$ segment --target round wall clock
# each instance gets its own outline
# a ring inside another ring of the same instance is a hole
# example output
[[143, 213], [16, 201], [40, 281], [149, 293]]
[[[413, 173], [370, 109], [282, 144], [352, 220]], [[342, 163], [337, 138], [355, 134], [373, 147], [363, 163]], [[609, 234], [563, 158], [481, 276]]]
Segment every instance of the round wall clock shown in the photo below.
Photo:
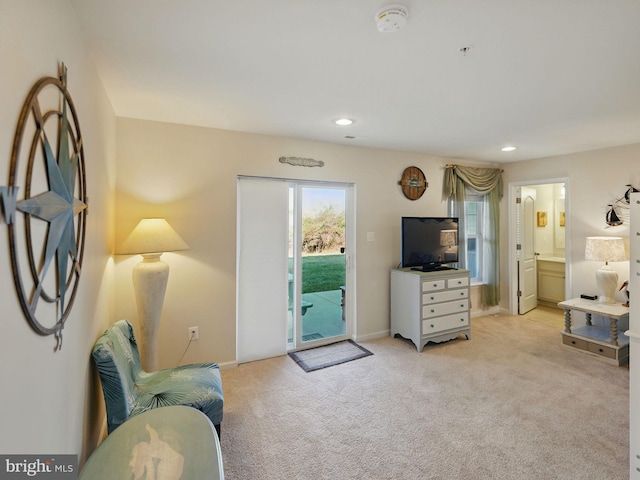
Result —
[[84, 251], [87, 207], [87, 199], [83, 142], [75, 107], [67, 89], [66, 68], [61, 64], [59, 77], [44, 77], [33, 86], [26, 99], [19, 118], [13, 145], [10, 168], [9, 185], [17, 194], [14, 213], [8, 227], [10, 252], [14, 281], [22, 309], [31, 327], [41, 335], [55, 334], [57, 340], [56, 351], [62, 347], [62, 330], [72, 307], [78, 288]]
[[402, 191], [406, 198], [412, 200], [416, 200], [420, 198], [428, 186], [428, 183], [423, 173], [418, 167], [412, 166], [406, 168], [403, 172], [402, 178], [398, 183], [401, 185]]

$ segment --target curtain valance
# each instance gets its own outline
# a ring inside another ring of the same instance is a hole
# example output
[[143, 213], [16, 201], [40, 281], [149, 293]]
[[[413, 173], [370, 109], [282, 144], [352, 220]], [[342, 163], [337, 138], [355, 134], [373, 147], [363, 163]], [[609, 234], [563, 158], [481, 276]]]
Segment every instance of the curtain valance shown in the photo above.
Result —
[[452, 165], [448, 165], [445, 170], [443, 185], [443, 200], [448, 201], [452, 195], [457, 197], [457, 186], [456, 177], [460, 179], [465, 185], [480, 194], [486, 194], [496, 188], [499, 200], [503, 195], [502, 170], [494, 168], [480, 168]]

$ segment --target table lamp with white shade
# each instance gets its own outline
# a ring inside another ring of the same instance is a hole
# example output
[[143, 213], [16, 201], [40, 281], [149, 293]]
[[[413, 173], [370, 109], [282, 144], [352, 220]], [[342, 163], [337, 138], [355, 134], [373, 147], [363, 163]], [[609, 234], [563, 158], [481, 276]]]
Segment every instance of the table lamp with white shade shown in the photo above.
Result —
[[623, 237], [615, 237], [595, 236], [586, 238], [585, 259], [603, 262], [606, 262], [601, 268], [596, 271], [596, 283], [600, 291], [599, 302], [609, 304], [615, 303], [614, 297], [618, 282], [618, 275], [614, 270], [609, 267], [608, 262], [618, 262], [627, 260]]
[[132, 274], [138, 315], [142, 334], [141, 359], [143, 368], [147, 371], [153, 371], [157, 369], [157, 337], [164, 297], [168, 280], [169, 266], [159, 258], [165, 252], [184, 250], [189, 248], [185, 241], [181, 238], [164, 218], [147, 218], [141, 220], [124, 242], [117, 254], [142, 254], [143, 260], [134, 266]]

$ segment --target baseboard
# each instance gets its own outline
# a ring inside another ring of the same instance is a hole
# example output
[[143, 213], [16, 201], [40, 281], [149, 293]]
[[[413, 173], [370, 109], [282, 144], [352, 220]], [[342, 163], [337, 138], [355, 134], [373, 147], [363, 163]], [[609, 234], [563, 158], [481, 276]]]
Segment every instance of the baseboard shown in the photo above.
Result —
[[237, 361], [230, 361], [232, 362], [228, 362], [218, 363], [220, 370], [224, 370], [238, 367], [238, 365]]
[[390, 330], [384, 330], [382, 331], [365, 335], [357, 335], [352, 338], [355, 342], [364, 342], [373, 340], [381, 338], [388, 337], [390, 334]]

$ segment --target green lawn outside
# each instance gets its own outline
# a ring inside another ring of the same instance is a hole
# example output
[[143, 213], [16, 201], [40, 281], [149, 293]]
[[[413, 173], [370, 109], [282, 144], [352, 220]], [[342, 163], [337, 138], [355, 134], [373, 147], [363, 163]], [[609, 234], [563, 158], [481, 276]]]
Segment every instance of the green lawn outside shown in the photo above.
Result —
[[302, 293], [310, 293], [326, 291], [337, 290], [344, 285], [345, 279], [345, 255], [337, 254], [339, 255], [314, 255], [302, 257], [302, 278], [303, 282], [302, 289]]

